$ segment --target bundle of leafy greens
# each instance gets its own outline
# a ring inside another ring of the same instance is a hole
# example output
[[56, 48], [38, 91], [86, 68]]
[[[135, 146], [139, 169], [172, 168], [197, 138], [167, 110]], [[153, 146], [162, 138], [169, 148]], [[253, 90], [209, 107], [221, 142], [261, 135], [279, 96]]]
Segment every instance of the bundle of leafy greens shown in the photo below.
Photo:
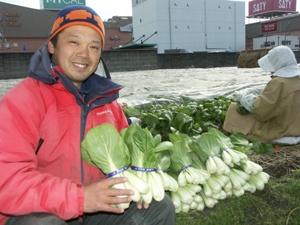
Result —
[[150, 191], [146, 194], [141, 196], [143, 201], [146, 203], [150, 203], [153, 199], [160, 201], [164, 198], [166, 186], [165, 185], [169, 184], [168, 189], [175, 190], [177, 189], [177, 183], [171, 176], [167, 175], [164, 171], [168, 169], [169, 165], [167, 156], [169, 152], [173, 145], [171, 142], [167, 141], [162, 142], [160, 135], [152, 136], [151, 132], [147, 129], [142, 129], [139, 124], [132, 124], [123, 132], [122, 130], [121, 134], [123, 138], [129, 149], [131, 160], [131, 170], [139, 177], [146, 182], [149, 186]]
[[[102, 170], [106, 174], [107, 178], [114, 177], [127, 177], [129, 181], [125, 183], [119, 184], [114, 185], [114, 188], [127, 189], [134, 190], [135, 194], [132, 197], [133, 201], [137, 202], [141, 201], [141, 194], [147, 194], [150, 190], [148, 184], [128, 170], [128, 166], [130, 165], [130, 157], [128, 148], [118, 131], [113, 125], [108, 123], [104, 123], [91, 129], [87, 132], [86, 136], [81, 145], [81, 154], [83, 159], [90, 164]], [[129, 208], [129, 203], [127, 204], [122, 204], [117, 206], [124, 208]]]
[[[182, 212], [188, 212], [190, 209], [203, 210], [204, 204], [202, 198], [199, 193], [202, 189], [200, 184], [205, 184], [210, 175], [201, 165], [194, 162], [194, 158], [188, 144], [190, 142], [190, 138], [186, 134], [182, 134], [178, 133], [169, 134], [171, 142], [173, 143], [173, 150], [171, 153], [171, 169], [170, 173], [177, 175], [177, 179], [179, 186], [177, 191], [171, 191], [171, 198], [174, 204], [177, 213]], [[176, 175], [172, 175], [175, 177]]]
[[217, 139], [219, 145], [221, 149], [221, 156], [225, 163], [229, 166], [234, 166], [234, 164], [239, 165], [240, 165], [240, 163], [248, 159], [248, 156], [244, 153], [241, 152], [234, 149], [234, 145], [232, 143], [231, 139], [224, 134], [222, 132], [215, 128], [211, 128], [207, 131], [210, 133], [214, 135]]
[[189, 146], [190, 139], [187, 135], [183, 134], [178, 134], [172, 133], [168, 135], [170, 139], [173, 144], [173, 150], [171, 153], [171, 166], [172, 170], [176, 173], [178, 173], [178, 182], [179, 186], [186, 186], [186, 184], [197, 184], [195, 185], [204, 184], [206, 181], [207, 177], [205, 173], [199, 168], [194, 168], [192, 165], [192, 159], [190, 154], [191, 150]]
[[217, 139], [213, 134], [209, 133], [205, 132], [207, 133], [204, 133], [200, 136], [192, 138], [192, 142], [190, 144], [190, 148], [199, 156], [200, 160], [204, 163], [206, 167], [208, 172], [212, 174], [214, 173], [223, 174], [227, 174], [231, 173], [229, 168], [220, 157], [220, 148], [219, 143]]

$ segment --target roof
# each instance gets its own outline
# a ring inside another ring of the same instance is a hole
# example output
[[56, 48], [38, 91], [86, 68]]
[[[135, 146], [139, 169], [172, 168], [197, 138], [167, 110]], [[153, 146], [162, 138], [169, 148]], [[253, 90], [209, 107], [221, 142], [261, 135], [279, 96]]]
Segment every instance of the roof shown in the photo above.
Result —
[[269, 12], [260, 13], [262, 14], [257, 14], [249, 16], [246, 17], [249, 18], [253, 18], [262, 19], [266, 19], [276, 17], [282, 16], [281, 17], [290, 15], [299, 13], [297, 12], [291, 12], [275, 11], [267, 11]]
[[140, 44], [132, 43], [134, 44], [129, 44], [122, 46], [121, 46], [114, 48], [115, 50], [130, 49], [137, 49], [152, 48], [154, 47], [158, 44], [148, 44], [142, 43], [144, 44]]

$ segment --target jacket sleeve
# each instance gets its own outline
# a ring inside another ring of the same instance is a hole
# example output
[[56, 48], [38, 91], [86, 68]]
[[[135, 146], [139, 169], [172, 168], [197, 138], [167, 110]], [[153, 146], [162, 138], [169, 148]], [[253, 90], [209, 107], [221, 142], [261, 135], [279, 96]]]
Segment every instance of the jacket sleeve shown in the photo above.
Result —
[[37, 170], [38, 161], [35, 152], [38, 144], [39, 136], [39, 126], [43, 118], [46, 108], [47, 101], [51, 101], [51, 99], [42, 98], [41, 89], [35, 87], [26, 79], [27, 83], [22, 82], [16, 86], [0, 99], [0, 116], [1, 120], [0, 127], [0, 169], [1, 173], [0, 180], [0, 214], [5, 215], [22, 215], [34, 212], [49, 212], [57, 215], [65, 220], [78, 217], [82, 213], [83, 199], [83, 186], [70, 180], [52, 176], [52, 174], [42, 173]]
[[253, 106], [253, 110], [254, 118], [260, 122], [264, 122], [269, 120], [279, 115], [281, 110], [278, 106], [279, 101], [280, 102], [281, 98], [281, 94], [283, 87], [283, 83], [279, 82], [276, 78], [270, 81], [267, 85], [263, 91], [255, 100]]

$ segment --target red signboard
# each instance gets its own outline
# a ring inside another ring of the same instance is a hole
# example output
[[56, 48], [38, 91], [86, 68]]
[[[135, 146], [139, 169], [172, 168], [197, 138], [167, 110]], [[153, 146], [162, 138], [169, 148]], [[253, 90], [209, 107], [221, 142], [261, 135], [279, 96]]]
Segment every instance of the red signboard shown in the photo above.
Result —
[[268, 32], [277, 31], [277, 21], [272, 22], [264, 23], [261, 24], [262, 28], [262, 32]]
[[263, 15], [267, 13], [274, 12], [293, 13], [297, 12], [296, 11], [296, 4], [297, 0], [254, 0], [256, 1], [251, 1], [249, 2], [248, 15], [250, 16], [254, 16]]

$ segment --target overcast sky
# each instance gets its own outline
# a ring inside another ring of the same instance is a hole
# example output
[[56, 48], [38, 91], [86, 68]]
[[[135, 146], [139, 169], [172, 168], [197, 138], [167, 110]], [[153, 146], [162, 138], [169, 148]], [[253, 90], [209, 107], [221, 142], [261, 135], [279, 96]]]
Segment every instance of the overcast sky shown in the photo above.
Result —
[[[108, 20], [108, 19], [113, 17], [114, 16], [132, 16], [132, 0], [86, 0], [86, 5], [91, 7], [99, 14], [103, 21], [104, 20]], [[40, 7], [40, 0], [3, 0], [2, 2], [13, 4], [39, 9]], [[245, 2], [246, 14], [247, 17], [248, 13], [248, 6], [249, 0], [232, 0], [235, 1], [243, 1]], [[258, 20], [250, 20], [245, 18], [245, 23], [254, 22]], [[297, 7], [297, 11], [300, 11], [300, 4], [298, 1]]]
[[[91, 7], [99, 14], [102, 19], [102, 20], [106, 20], [110, 18], [112, 18], [112, 16], [132, 16], [132, 6], [131, 1], [133, 0], [86, 0], [86, 5]], [[3, 2], [22, 6], [39, 9], [40, 7], [40, 0], [4, 0], [0, 1]]]

